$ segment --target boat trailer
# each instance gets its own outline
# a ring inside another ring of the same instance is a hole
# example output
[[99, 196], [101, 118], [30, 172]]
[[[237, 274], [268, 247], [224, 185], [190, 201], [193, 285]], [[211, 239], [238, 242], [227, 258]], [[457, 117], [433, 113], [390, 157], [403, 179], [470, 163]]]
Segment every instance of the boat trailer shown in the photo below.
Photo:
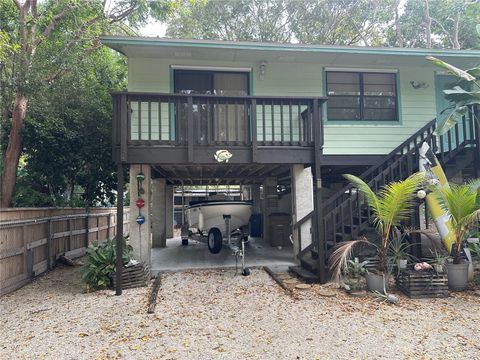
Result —
[[[222, 238], [222, 243], [226, 246], [232, 250], [232, 255], [235, 256], [236, 263], [235, 270], [235, 274], [237, 274], [238, 268], [238, 260], [241, 260], [242, 275], [247, 276], [251, 274], [251, 270], [245, 265], [245, 234], [242, 230], [238, 236], [232, 236], [231, 226], [230, 225], [231, 215], [225, 214], [224, 213], [223, 217], [226, 227], [226, 238]], [[182, 226], [182, 230], [181, 234], [182, 240], [182, 245], [188, 245], [188, 240], [190, 239], [198, 241], [204, 243], [208, 243], [209, 238], [202, 233], [198, 233], [198, 234], [190, 232], [186, 226]]]

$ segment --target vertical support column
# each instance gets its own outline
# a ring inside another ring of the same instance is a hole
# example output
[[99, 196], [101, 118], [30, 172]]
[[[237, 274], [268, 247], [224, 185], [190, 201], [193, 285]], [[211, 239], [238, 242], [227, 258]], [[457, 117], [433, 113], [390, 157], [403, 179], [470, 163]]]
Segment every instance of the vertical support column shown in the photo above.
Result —
[[[303, 164], [297, 164], [292, 167], [292, 210], [293, 222], [296, 223], [314, 210], [314, 200], [313, 177], [311, 168], [305, 168]], [[307, 246], [312, 243], [312, 237], [313, 225], [311, 220], [308, 220], [297, 229], [298, 230], [293, 232], [294, 240], [294, 254], [296, 255]]]
[[251, 199], [253, 202], [253, 213], [257, 213], [257, 214], [261, 212], [261, 198], [260, 185], [258, 184], [252, 184], [251, 187]]
[[152, 179], [152, 247], [159, 248], [166, 247], [166, 180], [162, 178]]
[[318, 253], [318, 257], [319, 279], [321, 283], [325, 283], [327, 279], [326, 264], [326, 251], [324, 233], [324, 227], [322, 203], [322, 191], [321, 168], [321, 159], [323, 148], [323, 130], [321, 105], [318, 99], [313, 99], [313, 114], [312, 118], [313, 122], [314, 148], [314, 208], [315, 212], [314, 225], [314, 238], [316, 242], [316, 246]]
[[122, 282], [123, 254], [123, 210], [124, 206], [123, 201], [124, 176], [123, 171], [124, 171], [122, 163], [118, 163], [117, 166], [117, 225], [116, 248], [116, 295], [118, 296], [122, 294]]
[[263, 238], [268, 240], [272, 242], [270, 231], [270, 215], [276, 211], [278, 206], [278, 197], [276, 189], [277, 187], [277, 179], [272, 177], [264, 179], [263, 188], [264, 195], [263, 204]]
[[474, 163], [474, 170], [476, 178], [480, 178], [480, 106], [476, 105], [478, 106], [473, 106], [471, 113], [471, 121], [472, 121], [475, 134], [474, 137], [475, 144]]
[[[130, 205], [131, 203], [129, 232], [130, 236], [130, 244], [133, 249], [133, 257], [138, 260], [142, 261], [149, 265], [151, 261], [151, 208], [151, 169], [149, 165], [130, 165]], [[138, 196], [137, 180], [137, 176], [139, 173], [143, 173], [144, 179], [142, 183], [143, 193]], [[139, 197], [143, 199], [145, 204], [143, 208], [139, 209], [135, 204]], [[137, 218], [140, 213], [145, 217], [145, 221], [141, 226], [137, 222]]]
[[171, 185], [167, 185], [166, 188], [165, 204], [166, 214], [165, 218], [166, 226], [166, 238], [173, 238], [173, 219], [174, 197], [174, 187]]

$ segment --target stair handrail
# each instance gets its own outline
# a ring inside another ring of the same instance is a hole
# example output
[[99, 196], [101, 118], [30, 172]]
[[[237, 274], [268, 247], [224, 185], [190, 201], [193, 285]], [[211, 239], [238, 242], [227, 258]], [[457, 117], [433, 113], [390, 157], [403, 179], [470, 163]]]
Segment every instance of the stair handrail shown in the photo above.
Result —
[[[422, 142], [432, 137], [436, 127], [436, 118], [429, 122], [412, 135], [399, 145], [393, 150], [384, 158], [376, 165], [372, 166], [365, 171], [359, 175], [359, 178], [364, 179], [372, 174], [398, 155], [398, 153], [413, 142], [417, 143], [416, 142], [417, 139], [427, 132], [428, 136], [422, 139]], [[323, 205], [323, 209], [325, 209], [330, 205], [336, 201], [341, 197], [345, 195], [345, 193], [355, 187], [351, 184], [348, 184], [345, 186], [330, 197]], [[370, 184], [373, 179], [366, 183]]]

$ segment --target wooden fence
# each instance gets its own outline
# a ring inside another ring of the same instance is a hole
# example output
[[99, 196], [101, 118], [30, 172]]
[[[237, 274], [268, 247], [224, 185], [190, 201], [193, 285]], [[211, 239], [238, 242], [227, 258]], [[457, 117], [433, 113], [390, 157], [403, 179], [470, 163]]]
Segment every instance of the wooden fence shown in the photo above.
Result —
[[[86, 247], [94, 240], [102, 240], [114, 237], [116, 233], [116, 209], [108, 208], [92, 209], [87, 213], [82, 209], [50, 209], [1, 209], [1, 216], [4, 221], [0, 221], [0, 296], [22, 287], [36, 276], [54, 267], [58, 259], [62, 255], [74, 258], [84, 255]], [[124, 234], [128, 234], [129, 216], [129, 208], [124, 208]], [[4, 220], [5, 216], [11, 220]], [[40, 217], [31, 217], [40, 215]]]

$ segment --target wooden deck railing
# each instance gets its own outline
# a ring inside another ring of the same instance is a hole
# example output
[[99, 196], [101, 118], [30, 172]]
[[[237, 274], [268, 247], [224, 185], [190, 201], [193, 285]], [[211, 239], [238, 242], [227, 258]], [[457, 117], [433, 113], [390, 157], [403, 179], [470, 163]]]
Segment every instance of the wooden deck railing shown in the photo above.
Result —
[[[233, 146], [255, 148], [266, 146], [283, 147], [312, 147], [315, 141], [323, 143], [323, 130], [320, 139], [314, 139], [314, 123], [316, 122], [321, 126], [321, 106], [326, 98], [255, 96], [235, 96], [167, 94], [125, 92], [113, 94], [113, 140], [114, 148], [120, 149], [120, 157], [126, 162], [128, 148], [156, 146], [187, 147], [190, 160], [193, 156], [194, 147], [217, 146]], [[316, 106], [318, 111], [313, 111]]]

